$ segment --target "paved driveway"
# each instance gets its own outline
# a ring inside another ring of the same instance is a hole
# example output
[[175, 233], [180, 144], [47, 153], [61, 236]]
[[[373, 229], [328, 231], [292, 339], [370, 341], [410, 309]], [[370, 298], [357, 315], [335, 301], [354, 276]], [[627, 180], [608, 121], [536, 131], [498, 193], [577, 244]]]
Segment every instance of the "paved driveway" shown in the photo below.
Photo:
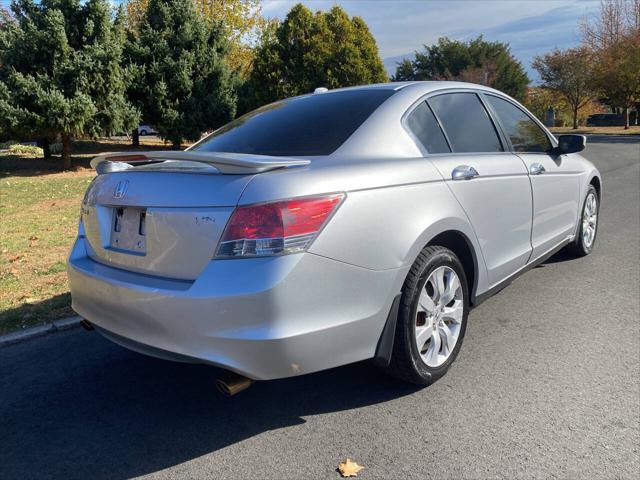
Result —
[[215, 369], [160, 361], [123, 350], [93, 333], [75, 330], [0, 349], [0, 479], [91, 478], [121, 479], [142, 475], [163, 478], [337, 478], [336, 464], [349, 455], [365, 467], [358, 478], [561, 477], [586, 478], [631, 478], [640, 473], [639, 451], [640, 397], [640, 142], [616, 137], [592, 138], [586, 154], [603, 171], [605, 192], [598, 243], [592, 256], [572, 261], [560, 255], [532, 271], [472, 312], [462, 352], [449, 374], [430, 388], [419, 389], [397, 384], [364, 363], [304, 377], [261, 383], [232, 399], [219, 396], [214, 389]]

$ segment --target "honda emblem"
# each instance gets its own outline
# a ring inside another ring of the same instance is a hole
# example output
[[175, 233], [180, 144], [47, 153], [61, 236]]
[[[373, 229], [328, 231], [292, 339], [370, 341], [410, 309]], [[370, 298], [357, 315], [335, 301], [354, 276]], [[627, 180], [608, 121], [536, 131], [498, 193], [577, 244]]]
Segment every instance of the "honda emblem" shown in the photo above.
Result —
[[126, 192], [129, 182], [128, 180], [124, 180], [119, 182], [118, 183], [113, 194], [113, 198], [121, 199], [125, 196]]

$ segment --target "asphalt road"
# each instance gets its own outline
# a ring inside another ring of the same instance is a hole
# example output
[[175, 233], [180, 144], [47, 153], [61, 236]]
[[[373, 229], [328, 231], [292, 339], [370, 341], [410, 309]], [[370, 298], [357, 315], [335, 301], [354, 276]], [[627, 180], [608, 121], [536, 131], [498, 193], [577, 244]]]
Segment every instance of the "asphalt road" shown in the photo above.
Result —
[[335, 468], [340, 460], [349, 456], [365, 467], [358, 478], [484, 478], [488, 477], [639, 478], [640, 468], [640, 141], [614, 137], [592, 138], [586, 154], [603, 172], [605, 193], [596, 248], [591, 256], [576, 261], [559, 255], [528, 273], [471, 313], [464, 345], [456, 364], [444, 378], [429, 388], [419, 389], [396, 383], [365, 363], [298, 378], [260, 383], [232, 399], [220, 396], [214, 388], [217, 371], [209, 367], [177, 364], [140, 356], [107, 342], [96, 333], [74, 330], [0, 349], [0, 479], [91, 478], [120, 479], [144, 475], [159, 478], [338, 478]]

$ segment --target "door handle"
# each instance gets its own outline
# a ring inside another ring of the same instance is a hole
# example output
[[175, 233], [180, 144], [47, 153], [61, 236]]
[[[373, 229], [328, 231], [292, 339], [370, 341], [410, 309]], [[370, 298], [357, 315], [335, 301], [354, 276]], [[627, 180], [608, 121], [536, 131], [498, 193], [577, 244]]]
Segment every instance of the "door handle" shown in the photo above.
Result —
[[452, 174], [452, 180], [469, 180], [480, 175], [477, 170], [473, 167], [465, 165], [461, 165], [453, 169]]
[[534, 175], [538, 175], [542, 174], [546, 172], [546, 170], [542, 164], [538, 163], [534, 163], [530, 165], [529, 170], [530, 174]]

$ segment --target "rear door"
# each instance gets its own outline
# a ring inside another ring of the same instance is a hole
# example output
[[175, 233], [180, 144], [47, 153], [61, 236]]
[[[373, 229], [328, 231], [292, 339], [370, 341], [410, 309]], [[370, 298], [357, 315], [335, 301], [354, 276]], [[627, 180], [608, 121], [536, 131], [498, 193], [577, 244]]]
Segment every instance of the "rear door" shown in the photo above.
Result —
[[502, 140], [478, 95], [473, 90], [439, 94], [429, 97], [424, 106], [417, 107], [412, 114], [417, 111], [425, 115], [432, 114], [444, 131], [447, 154], [441, 142], [430, 146], [434, 139], [422, 141], [427, 151], [431, 148], [430, 157], [468, 216], [481, 246], [491, 285], [496, 284], [524, 266], [531, 253], [530, 239], [532, 206], [531, 189], [526, 170], [521, 160], [510, 152], [505, 151]]
[[512, 151], [521, 158], [529, 173], [533, 194], [533, 225], [531, 239], [533, 249], [531, 258], [535, 259], [552, 249], [575, 233], [579, 200], [580, 177], [581, 173], [578, 161], [571, 155], [556, 156], [549, 153], [554, 146], [545, 131], [523, 110], [508, 99], [490, 94], [484, 94], [485, 100], [499, 120], [499, 124], [511, 144]]

